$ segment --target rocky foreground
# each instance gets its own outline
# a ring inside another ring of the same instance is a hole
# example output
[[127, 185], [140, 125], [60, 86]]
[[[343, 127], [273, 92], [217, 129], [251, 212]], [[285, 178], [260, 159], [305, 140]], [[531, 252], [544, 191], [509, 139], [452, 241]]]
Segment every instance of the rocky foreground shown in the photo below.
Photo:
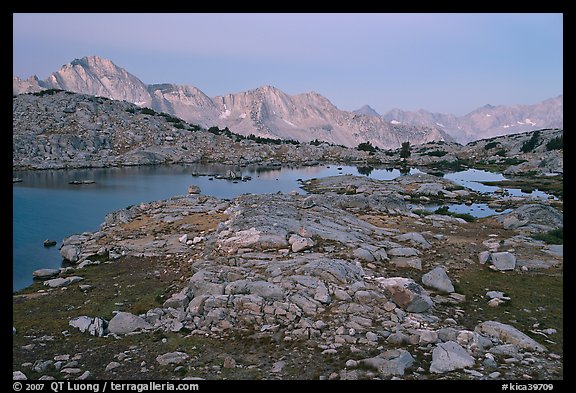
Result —
[[343, 176], [310, 181], [303, 185], [311, 194], [242, 195], [230, 201], [194, 194], [141, 204], [109, 214], [98, 232], [71, 236], [65, 240], [60, 254], [72, 264], [58, 271], [38, 272], [46, 280], [14, 295], [14, 346], [13, 369], [15, 378], [130, 379], [169, 378], [252, 379], [563, 379], [562, 281], [563, 248], [534, 239], [535, 234], [563, 227], [562, 202], [498, 197], [500, 205], [511, 209], [510, 213], [469, 222], [454, 216], [422, 213], [422, 202], [476, 201], [486, 198], [443, 179], [418, 173], [382, 183], [365, 177]]

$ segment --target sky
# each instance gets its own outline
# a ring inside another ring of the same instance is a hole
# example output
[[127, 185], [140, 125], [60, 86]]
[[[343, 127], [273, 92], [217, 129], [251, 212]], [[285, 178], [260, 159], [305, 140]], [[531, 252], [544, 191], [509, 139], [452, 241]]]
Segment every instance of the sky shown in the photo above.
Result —
[[395, 108], [463, 115], [486, 104], [496, 105], [533, 104], [563, 94], [563, 17], [562, 13], [478, 14], [363, 14], [357, 13], [319, 14], [105, 14], [30, 14], [13, 14], [13, 74], [24, 79], [34, 74], [43, 79], [74, 59], [92, 55], [108, 58], [147, 84], [170, 83], [194, 85], [210, 97], [254, 89], [264, 85], [272, 85], [291, 95], [313, 91], [322, 94], [341, 110], [356, 110], [367, 103], [381, 114]]

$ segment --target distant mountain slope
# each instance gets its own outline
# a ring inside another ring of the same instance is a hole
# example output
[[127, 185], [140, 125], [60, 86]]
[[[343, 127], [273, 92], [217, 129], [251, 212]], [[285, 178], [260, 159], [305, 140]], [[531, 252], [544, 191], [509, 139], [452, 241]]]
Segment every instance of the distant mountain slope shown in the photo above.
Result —
[[460, 117], [449, 114], [432, 113], [424, 110], [411, 112], [394, 109], [383, 115], [386, 120], [396, 124], [401, 124], [419, 126], [428, 126], [435, 125], [446, 132], [459, 142], [464, 143], [475, 140], [545, 128], [563, 128], [563, 94], [557, 97], [551, 98], [534, 105], [524, 105], [498, 106], [486, 105]]
[[346, 146], [356, 146], [360, 143], [368, 141], [381, 148], [396, 148], [406, 140], [415, 145], [434, 140], [452, 141], [451, 137], [436, 125], [421, 126], [392, 124], [381, 117], [361, 114], [339, 110], [329, 100], [317, 93], [307, 93], [291, 96], [271, 86], [264, 86], [253, 90], [211, 98], [195, 87], [170, 84], [146, 85], [136, 77], [107, 59], [90, 56], [72, 61], [43, 81], [35, 77], [24, 80], [13, 78], [13, 94], [51, 88], [127, 101], [171, 114], [206, 127], [213, 126], [228, 127], [233, 131], [245, 135], [254, 134], [258, 136], [299, 140], [305, 142], [316, 139]]

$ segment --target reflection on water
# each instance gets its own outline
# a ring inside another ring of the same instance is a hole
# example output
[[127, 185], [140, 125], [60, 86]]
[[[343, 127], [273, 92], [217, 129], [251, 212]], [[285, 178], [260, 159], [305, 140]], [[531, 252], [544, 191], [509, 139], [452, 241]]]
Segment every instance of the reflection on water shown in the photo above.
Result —
[[[298, 181], [336, 175], [366, 175], [364, 170], [349, 166], [324, 165], [320, 166], [271, 168], [253, 167], [238, 168], [215, 164], [193, 164], [187, 165], [153, 166], [33, 171], [15, 171], [12, 176], [22, 178], [22, 183], [13, 183], [13, 290], [20, 289], [32, 282], [31, 272], [39, 268], [58, 268], [62, 262], [58, 251], [62, 239], [76, 233], [97, 230], [107, 213], [136, 204], [186, 194], [189, 185], [199, 186], [203, 194], [228, 199], [247, 193], [257, 194], [295, 191], [304, 194]], [[402, 175], [397, 169], [374, 169], [369, 172], [371, 177], [383, 180], [390, 180]], [[226, 176], [230, 169], [240, 173], [242, 177], [252, 177], [250, 181], [230, 181], [215, 176]], [[55, 239], [58, 243], [56, 247], [44, 248], [42, 242], [46, 239]], [[70, 181], [95, 180], [94, 184], [71, 185]], [[410, 173], [420, 172], [414, 169]]]
[[[510, 196], [528, 196], [536, 198], [545, 199], [549, 198], [551, 195], [537, 189], [531, 192], [524, 192], [519, 189], [494, 186], [485, 185], [480, 182], [509, 180], [501, 174], [475, 169], [467, 169], [469, 170], [445, 174], [444, 178], [451, 180], [461, 185], [478, 192], [485, 193], [493, 193], [499, 189], [504, 189]], [[555, 197], [553, 198], [556, 200], [559, 198]]]
[[[107, 213], [136, 204], [186, 194], [189, 185], [199, 186], [203, 194], [228, 199], [244, 193], [258, 194], [295, 191], [304, 194], [297, 179], [305, 180], [340, 175], [368, 176], [380, 180], [391, 180], [405, 174], [422, 173], [416, 168], [406, 168], [402, 173], [399, 169], [329, 165], [271, 168], [253, 167], [237, 168], [215, 164], [182, 165], [31, 171], [14, 171], [13, 177], [22, 178], [22, 183], [13, 183], [13, 288], [17, 290], [31, 283], [31, 272], [39, 268], [58, 268], [62, 262], [58, 252], [62, 239], [76, 233], [97, 230]], [[484, 186], [474, 181], [504, 179], [501, 175], [483, 171], [470, 170], [445, 176], [467, 187], [483, 192], [494, 191], [497, 187]], [[242, 177], [250, 176], [252, 180], [234, 182], [214, 177], [225, 176], [230, 169], [238, 171]], [[53, 239], [59, 242], [56, 247], [44, 248], [42, 242], [46, 239]], [[71, 185], [69, 181], [94, 180], [94, 184]], [[491, 211], [484, 208], [478, 209], [478, 214]], [[511, 195], [521, 191], [510, 190]]]

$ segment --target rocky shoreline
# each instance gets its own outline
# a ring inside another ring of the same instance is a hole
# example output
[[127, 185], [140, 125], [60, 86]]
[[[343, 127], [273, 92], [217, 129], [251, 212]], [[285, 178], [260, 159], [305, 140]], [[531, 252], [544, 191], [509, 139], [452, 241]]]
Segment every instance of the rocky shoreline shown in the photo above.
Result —
[[[247, 139], [226, 129], [220, 131], [216, 126], [207, 130], [164, 113], [160, 113], [125, 102], [61, 91], [48, 95], [21, 94], [13, 98], [13, 170], [95, 168], [183, 163], [215, 163], [238, 166], [257, 165], [268, 167], [284, 165], [317, 165], [321, 163], [351, 163], [363, 166], [428, 166], [443, 170], [466, 167], [498, 168], [508, 175], [521, 175], [527, 173], [539, 176], [563, 174], [562, 130], [552, 129], [498, 137], [471, 142], [466, 145], [450, 142], [439, 141], [413, 146], [408, 159], [400, 158], [400, 149], [351, 148], [322, 142], [292, 144], [285, 141]], [[529, 150], [524, 147], [538, 133]]]
[[[431, 202], [450, 203], [483, 200], [487, 197], [433, 175], [415, 174], [384, 182], [365, 177], [343, 176], [316, 179], [302, 184], [309, 193], [242, 195], [229, 201], [196, 194], [136, 205], [107, 215], [99, 231], [68, 237], [59, 252], [71, 265], [14, 295], [14, 345], [13, 372], [29, 378], [194, 378], [217, 379], [563, 379], [563, 364], [562, 291], [563, 248], [535, 239], [535, 235], [563, 227], [562, 202], [495, 196], [491, 200], [513, 210], [509, 213], [468, 222], [449, 215], [420, 213], [419, 204]], [[534, 297], [533, 285], [548, 285], [546, 300]]]

